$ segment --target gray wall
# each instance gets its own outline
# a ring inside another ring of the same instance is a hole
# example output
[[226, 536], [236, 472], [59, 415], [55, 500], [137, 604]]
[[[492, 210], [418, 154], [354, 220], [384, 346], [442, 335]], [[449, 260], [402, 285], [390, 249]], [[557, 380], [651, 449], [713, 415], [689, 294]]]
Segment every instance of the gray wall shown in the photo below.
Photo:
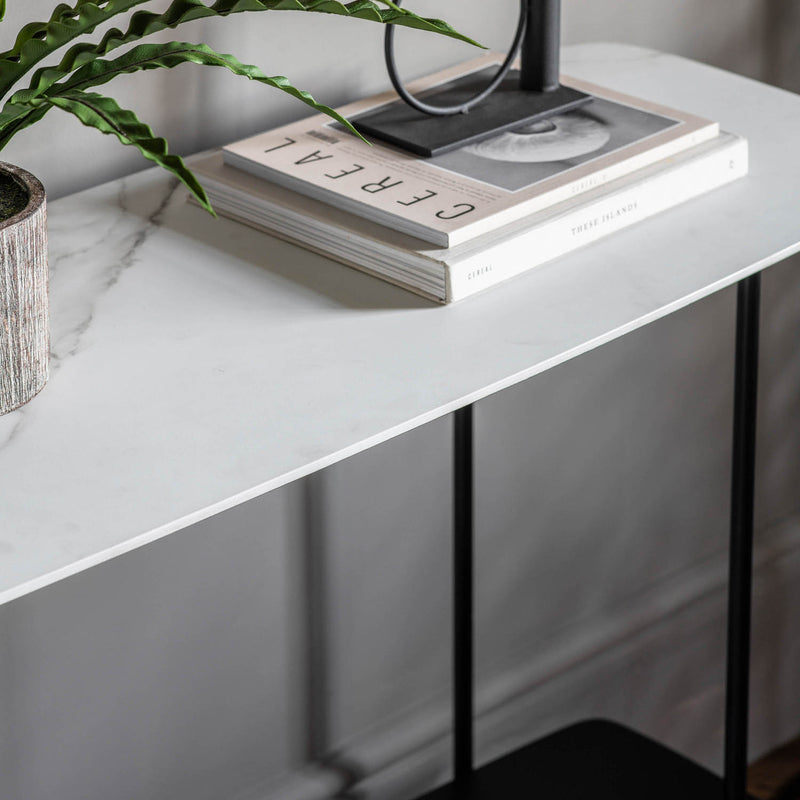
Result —
[[[447, 774], [450, 421], [441, 420], [289, 487], [0, 608], [0, 795], [6, 800], [243, 800], [249, 798], [312, 800], [339, 795], [355, 780], [363, 797], [409, 799]], [[601, 714], [637, 726], [715, 768], [720, 766], [725, 561], [734, 294], [729, 290], [482, 403], [477, 408], [479, 569], [479, 754], [486, 759], [576, 717]], [[754, 754], [798, 732], [800, 714], [800, 496], [800, 361], [798, 357], [800, 275], [792, 261], [765, 275], [753, 720]], [[798, 88], [796, 10], [789, 0], [682, 0], [671, 3], [568, 0], [564, 9], [566, 40], [620, 40], [659, 47]], [[195, 24], [180, 37], [209, 43], [291, 78], [333, 104], [386, 86], [380, 62], [380, 31], [372, 25], [288, 14]], [[301, 114], [296, 104], [227, 75], [183, 67], [170, 74], [135, 76], [117, 84], [117, 94], [184, 152], [211, 146]], [[2, 155], [40, 174], [54, 197], [140, 167], [139, 156], [53, 112], [47, 123], [25, 135]], [[512, 28], [513, 0], [495, 4], [502, 12], [483, 16], [480, 5], [429, 0], [422, 8], [455, 21], [500, 48]], [[425, 39], [409, 34], [404, 57], [409, 75], [459, 57], [460, 46], [441, 45], [436, 54], [412, 53]], [[52, 2], [11, 3], [6, 31], [31, 7], [45, 11]]]

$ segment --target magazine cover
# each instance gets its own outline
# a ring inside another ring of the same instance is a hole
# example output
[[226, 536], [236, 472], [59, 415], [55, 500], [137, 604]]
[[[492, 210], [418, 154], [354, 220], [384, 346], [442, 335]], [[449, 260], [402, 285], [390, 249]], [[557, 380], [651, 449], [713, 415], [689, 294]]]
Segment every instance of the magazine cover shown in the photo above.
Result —
[[[322, 114], [225, 146], [224, 157], [229, 164], [364, 217], [447, 248], [584, 192], [719, 135], [717, 123], [567, 77], [562, 82], [594, 95], [591, 103], [577, 110], [499, 134], [491, 138], [433, 158], [424, 159], [383, 143], [366, 144]], [[421, 92], [473, 73], [478, 84], [494, 71], [497, 56], [486, 56], [411, 84], [412, 91]], [[384, 107], [390, 113], [401, 113], [405, 105], [392, 91], [339, 109], [343, 115], [357, 123], [359, 115]]]

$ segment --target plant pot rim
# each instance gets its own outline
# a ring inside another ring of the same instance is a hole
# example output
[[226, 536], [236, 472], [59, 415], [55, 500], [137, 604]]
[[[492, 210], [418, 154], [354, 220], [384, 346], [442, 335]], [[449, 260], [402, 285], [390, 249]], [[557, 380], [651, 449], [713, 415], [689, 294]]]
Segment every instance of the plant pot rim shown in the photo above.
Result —
[[45, 202], [45, 190], [39, 179], [29, 172], [21, 168], [0, 160], [0, 172], [9, 175], [24, 186], [29, 195], [28, 202], [24, 209], [12, 216], [0, 222], [0, 231], [17, 223], [31, 216], [38, 211]]

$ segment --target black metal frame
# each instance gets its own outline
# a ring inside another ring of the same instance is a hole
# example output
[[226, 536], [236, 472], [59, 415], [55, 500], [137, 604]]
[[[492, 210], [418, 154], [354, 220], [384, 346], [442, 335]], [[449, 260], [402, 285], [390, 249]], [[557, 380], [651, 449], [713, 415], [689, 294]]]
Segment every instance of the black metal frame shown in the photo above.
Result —
[[473, 586], [474, 568], [474, 479], [473, 406], [469, 405], [455, 412], [454, 419], [454, 474], [453, 599], [453, 703], [454, 729], [454, 781], [458, 787], [468, 784], [474, 763], [473, 709], [474, 663], [474, 618], [473, 614], [474, 596]]
[[753, 524], [754, 508], [759, 332], [760, 302], [760, 272], [740, 282], [737, 288], [736, 362], [735, 372], [729, 568], [725, 751], [725, 800], [744, 800], [746, 793], [752, 579]]
[[[421, 98], [411, 95], [405, 88], [397, 70], [394, 54], [394, 25], [387, 26], [384, 47], [387, 72], [401, 100], [367, 112], [350, 120], [360, 132], [424, 157], [436, 156], [510, 130], [579, 108], [592, 100], [590, 95], [559, 83], [561, 0], [520, 0], [520, 14], [513, 42], [502, 63], [490, 78], [468, 75], [426, 92]], [[521, 66], [519, 72], [511, 71], [511, 64], [521, 50]]]
[[[723, 780], [724, 800], [746, 800], [746, 787], [751, 608], [753, 526], [759, 332], [760, 273], [739, 282], [737, 304], [731, 500], [730, 575], [729, 585], [726, 696], [725, 773]], [[454, 458], [453, 603], [454, 797], [469, 797], [474, 763], [473, 696], [474, 654], [474, 592], [474, 488], [473, 405], [457, 410], [454, 417]]]

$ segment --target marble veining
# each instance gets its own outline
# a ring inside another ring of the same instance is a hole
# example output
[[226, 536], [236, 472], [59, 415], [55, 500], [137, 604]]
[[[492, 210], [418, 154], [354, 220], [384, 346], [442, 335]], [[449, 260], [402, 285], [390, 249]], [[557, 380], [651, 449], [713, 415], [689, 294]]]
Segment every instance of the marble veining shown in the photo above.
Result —
[[[118, 190], [115, 203], [108, 208], [112, 213], [112, 220], [93, 221], [91, 227], [81, 229], [81, 235], [91, 234], [100, 235], [75, 249], [69, 249], [61, 253], [51, 264], [51, 279], [55, 281], [65, 280], [71, 282], [76, 280], [75, 272], [83, 269], [84, 273], [81, 277], [94, 285], [91, 294], [84, 292], [82, 296], [85, 303], [74, 303], [70, 317], [63, 317], [67, 323], [65, 328], [55, 332], [51, 355], [56, 369], [63, 359], [74, 355], [79, 351], [81, 338], [92, 324], [94, 306], [105, 294], [117, 284], [122, 273], [134, 265], [142, 248], [152, 233], [158, 229], [165, 209], [174, 198], [179, 184], [177, 180], [168, 180], [155, 197], [157, 204], [152, 213], [142, 218], [129, 213], [127, 196], [128, 181], [123, 179], [118, 182]], [[124, 236], [125, 249], [108, 262], [91, 258], [91, 254], [100, 252], [108, 242], [115, 241], [121, 226], [124, 230], [132, 221], [136, 226]], [[94, 268], [91, 275], [85, 275], [85, 267]]]
[[453, 306], [440, 308], [384, 283], [226, 220], [216, 220], [185, 202], [185, 191], [152, 170], [57, 201], [50, 206], [51, 292], [53, 370], [49, 386], [32, 403], [0, 419], [0, 602], [8, 601], [310, 473], [531, 376], [670, 313], [800, 249], [800, 224], [795, 211], [800, 172], [791, 131], [800, 128], [800, 98], [684, 60], [627, 47], [607, 45], [568, 49], [564, 68], [581, 77], [720, 119], [724, 126], [751, 139], [752, 176]]
[[[69, 298], [69, 310], [59, 303], [59, 312], [51, 322], [52, 333], [50, 359], [50, 375], [58, 371], [64, 360], [79, 353], [83, 336], [92, 326], [95, 304], [117, 283], [121, 274], [135, 264], [138, 253], [151, 234], [158, 229], [164, 210], [175, 197], [179, 184], [177, 180], [169, 180], [163, 184], [161, 194], [156, 196], [157, 204], [151, 214], [143, 219], [127, 214], [127, 181], [123, 179], [118, 182], [118, 190], [115, 204], [107, 206], [102, 216], [89, 215], [89, 223], [75, 225], [71, 218], [69, 228], [80, 235], [82, 245], [59, 251], [50, 257], [50, 279], [56, 298]], [[127, 248], [113, 260], [105, 261], [91, 256], [102, 251], [105, 245], [118, 235], [118, 225], [125, 223], [129, 226], [132, 220], [136, 226], [133, 231], [127, 234]], [[0, 426], [0, 448], [8, 446], [24, 427], [30, 406], [25, 406], [14, 412], [14, 418], [8, 425]], [[79, 280], [83, 282], [77, 298], [72, 292], [59, 292], [61, 280], [74, 284]], [[51, 222], [51, 235], [58, 236], [60, 245], [65, 238], [65, 227]]]

